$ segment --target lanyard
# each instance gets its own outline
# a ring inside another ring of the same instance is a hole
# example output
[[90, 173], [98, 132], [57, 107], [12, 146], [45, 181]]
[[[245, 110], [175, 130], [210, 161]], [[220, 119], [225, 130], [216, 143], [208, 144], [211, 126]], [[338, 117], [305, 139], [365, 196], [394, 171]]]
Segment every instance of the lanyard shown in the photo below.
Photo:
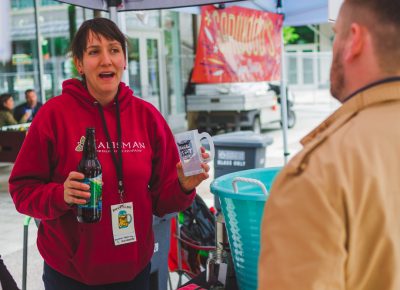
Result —
[[104, 131], [106, 135], [108, 143], [111, 145], [111, 153], [114, 165], [115, 166], [118, 180], [118, 191], [120, 198], [121, 203], [123, 203], [124, 193], [123, 177], [122, 166], [122, 141], [120, 113], [120, 109], [118, 97], [118, 91], [115, 98], [116, 108], [117, 130], [117, 145], [116, 147], [118, 155], [118, 159], [114, 151], [114, 147], [110, 137], [105, 118], [104, 113], [102, 106], [98, 102], [98, 107], [102, 121]]
[[389, 77], [369, 84], [359, 89], [344, 99], [342, 102], [343, 103], [347, 101], [353, 97], [361, 92], [378, 85], [387, 83], [391, 82], [400, 81], [400, 77]]

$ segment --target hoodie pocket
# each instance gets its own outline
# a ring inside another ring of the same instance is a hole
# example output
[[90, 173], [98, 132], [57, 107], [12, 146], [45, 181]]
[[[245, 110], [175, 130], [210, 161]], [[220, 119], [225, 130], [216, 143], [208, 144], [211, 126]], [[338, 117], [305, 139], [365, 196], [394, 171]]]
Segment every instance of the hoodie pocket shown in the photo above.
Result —
[[136, 268], [141, 267], [136, 261], [138, 253], [137, 247], [137, 243], [132, 243], [119, 246], [114, 245], [110, 223], [102, 225], [102, 221], [98, 224], [81, 224], [80, 239], [79, 243], [74, 255], [71, 259], [72, 264], [81, 278], [80, 281], [87, 284], [92, 285], [105, 284], [131, 280], [137, 272]]

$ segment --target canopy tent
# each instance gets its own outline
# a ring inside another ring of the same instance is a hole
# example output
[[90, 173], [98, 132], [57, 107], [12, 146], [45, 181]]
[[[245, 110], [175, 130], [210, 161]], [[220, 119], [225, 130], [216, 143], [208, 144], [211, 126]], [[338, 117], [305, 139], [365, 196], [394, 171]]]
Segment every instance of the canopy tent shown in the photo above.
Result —
[[146, 10], [163, 9], [192, 6], [213, 4], [216, 3], [242, 1], [240, 0], [225, 0], [221, 1], [209, 0], [147, 0], [66, 0], [68, 1], [61, 0], [57, 0], [57, 1], [71, 4], [87, 8], [100, 10], [107, 11], [109, 7], [116, 6], [118, 11], [125, 11]]
[[[184, 11], [196, 14], [200, 12], [198, 6], [224, 3], [225, 6], [238, 6], [265, 11], [281, 13], [285, 14], [284, 25], [295, 26], [323, 23], [328, 22], [328, 1], [341, 1], [339, 0], [305, 0], [301, 1], [295, 0], [254, 0], [250, 1], [236, 0], [143, 0], [55, 0], [57, 1], [71, 4], [87, 8], [101, 10], [110, 12], [110, 17], [114, 22], [118, 23], [117, 11], [132, 11], [164, 9], [182, 9], [179, 11]], [[283, 134], [284, 160], [286, 164], [289, 153], [287, 143], [287, 106], [286, 98], [287, 100], [285, 85], [286, 78], [282, 68], [281, 93], [281, 109]], [[284, 59], [282, 53], [282, 59], [281, 66], [284, 67]], [[184, 7], [192, 7], [190, 8], [182, 8]]]
[[[284, 25], [289, 26], [297, 26], [313, 24], [326, 23], [328, 20], [328, 0], [305, 0], [301, 1], [295, 0], [282, 0], [282, 11], [285, 15]], [[276, 12], [277, 0], [255, 0], [253, 1], [244, 1], [233, 3], [229, 3], [225, 4], [226, 7], [233, 6], [238, 6], [265, 11]], [[199, 10], [198, 7], [189, 7], [178, 9], [181, 11], [195, 14], [199, 14]]]
[[329, 0], [328, 6], [329, 10], [328, 11], [329, 15], [328, 20], [334, 22], [332, 21], [336, 21], [337, 18], [339, 13], [340, 8], [344, 0]]
[[328, 22], [328, 0], [305, 0], [301, 1], [295, 0], [283, 0], [283, 12], [285, 15], [285, 20], [284, 25], [295, 26], [324, 23]]
[[[195, 14], [199, 14], [199, 10], [197, 6], [212, 4], [225, 3], [226, 7], [233, 6], [238, 6], [265, 11], [276, 12], [277, 0], [255, 0], [251, 1], [231, 0], [222, 0], [218, 1], [214, 0], [57, 0], [57, 1], [71, 4], [87, 8], [106, 11], [110, 11], [111, 15], [115, 11], [134, 11], [158, 9], [170, 9], [177, 8], [181, 11]], [[305, 0], [301, 1], [295, 0], [282, 0], [282, 11], [285, 15], [285, 25], [294, 26], [323, 23], [328, 22], [328, 0]], [[114, 20], [113, 15], [111, 18]]]

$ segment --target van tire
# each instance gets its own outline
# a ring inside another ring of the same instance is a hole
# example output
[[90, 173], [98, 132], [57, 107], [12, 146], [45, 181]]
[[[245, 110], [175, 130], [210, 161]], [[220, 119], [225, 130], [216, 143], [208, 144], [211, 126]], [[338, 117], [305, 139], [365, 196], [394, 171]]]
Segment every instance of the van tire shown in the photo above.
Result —
[[256, 116], [253, 121], [252, 130], [254, 133], [261, 134], [262, 129], [261, 128], [261, 122], [259, 116]]
[[290, 128], [290, 129], [294, 127], [296, 123], [296, 115], [294, 111], [293, 110], [289, 110], [288, 113], [288, 128]]

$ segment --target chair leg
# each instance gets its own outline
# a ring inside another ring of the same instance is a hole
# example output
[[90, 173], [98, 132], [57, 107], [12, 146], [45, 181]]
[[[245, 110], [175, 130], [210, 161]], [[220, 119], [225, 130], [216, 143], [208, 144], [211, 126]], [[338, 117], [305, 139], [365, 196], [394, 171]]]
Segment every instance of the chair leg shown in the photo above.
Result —
[[191, 280], [192, 278], [186, 271], [182, 270], [178, 271], [177, 272], [177, 273], [179, 277], [177, 287], [178, 288], [180, 287], [188, 281], [183, 281], [183, 277], [184, 277], [188, 280]]
[[174, 290], [172, 287], [171, 274], [169, 271], [168, 275], [169, 289], [170, 290]]
[[178, 280], [177, 287], [178, 288], [182, 286], [182, 276], [181, 272], [178, 272], [178, 278], [179, 276]]
[[26, 217], [24, 221], [24, 225], [23, 244], [23, 260], [22, 279], [22, 290], [26, 290], [27, 274], [27, 262], [28, 242], [28, 229], [31, 218], [32, 217]]
[[177, 288], [179, 288], [182, 284], [182, 274], [183, 270], [182, 266], [181, 247], [180, 236], [179, 217], [179, 213], [176, 219], [176, 226], [177, 244], [177, 251], [178, 269], [177, 271], [178, 275], [178, 281]]

